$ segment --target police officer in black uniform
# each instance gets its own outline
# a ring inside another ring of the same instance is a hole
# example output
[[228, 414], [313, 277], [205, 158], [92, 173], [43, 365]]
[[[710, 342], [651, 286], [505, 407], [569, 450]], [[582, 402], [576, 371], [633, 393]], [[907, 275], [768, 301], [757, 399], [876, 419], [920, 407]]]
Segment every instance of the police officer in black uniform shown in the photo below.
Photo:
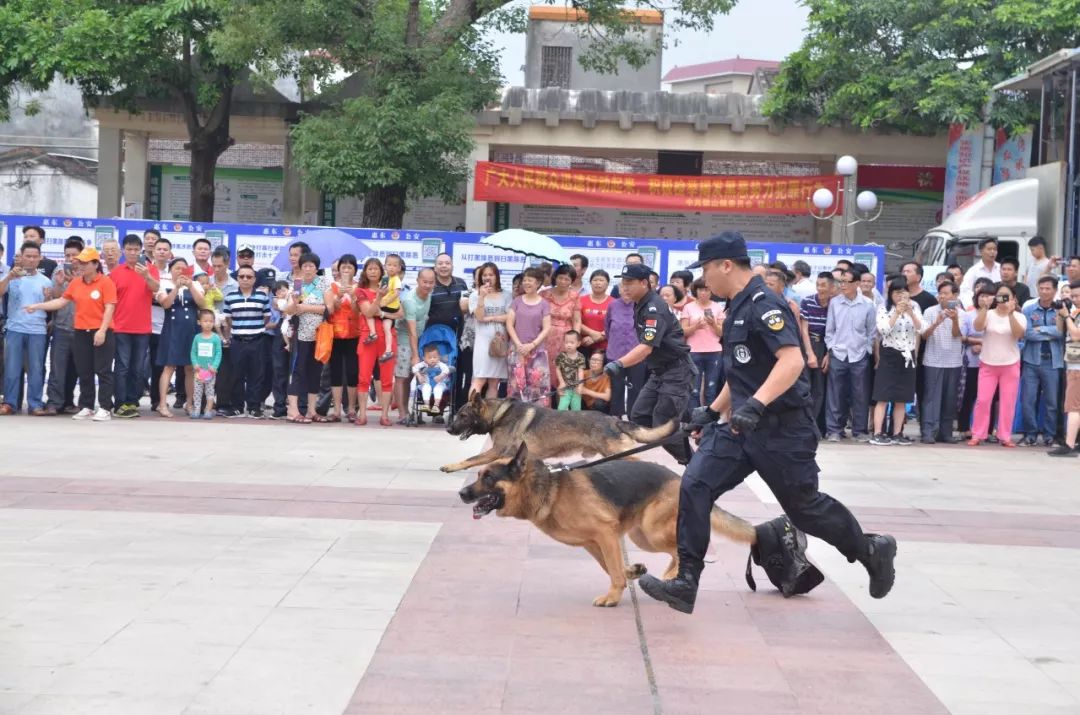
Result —
[[[688, 404], [693, 378], [693, 367], [680, 323], [668, 305], [651, 289], [649, 281], [650, 269], [643, 264], [626, 264], [621, 271], [620, 294], [635, 301], [635, 323], [639, 344], [620, 359], [607, 364], [604, 371], [613, 376], [623, 369], [645, 362], [649, 376], [634, 405], [630, 419], [636, 424], [647, 427], [660, 426], [673, 419], [682, 420]], [[683, 434], [663, 446], [681, 464], [689, 464], [691, 453], [689, 441]]]
[[[730, 299], [723, 331], [723, 357], [727, 383], [713, 404], [694, 409], [690, 427], [701, 432], [700, 446], [682, 477], [677, 525], [679, 568], [677, 577], [666, 582], [646, 574], [639, 583], [644, 592], [682, 612], [692, 613], [710, 534], [710, 511], [716, 499], [756, 471], [766, 482], [795, 527], [834, 545], [851, 562], [860, 561], [870, 574], [870, 594], [875, 598], [884, 598], [894, 583], [895, 538], [887, 535], [864, 534], [858, 522], [843, 504], [818, 490], [818, 466], [814, 460], [819, 436], [811, 412], [812, 399], [795, 319], [785, 301], [766, 287], [762, 279], [752, 273], [744, 238], [737, 232], [726, 232], [699, 244], [699, 260], [689, 268], [703, 267], [704, 278], [713, 293]], [[730, 413], [729, 421], [719, 425], [716, 420]]]

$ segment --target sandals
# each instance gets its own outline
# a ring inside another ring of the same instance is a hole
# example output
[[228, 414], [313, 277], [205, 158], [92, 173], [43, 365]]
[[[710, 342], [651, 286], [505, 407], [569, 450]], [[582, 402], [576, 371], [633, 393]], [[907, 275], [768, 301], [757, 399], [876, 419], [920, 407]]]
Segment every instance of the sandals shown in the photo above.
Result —
[[363, 344], [367, 345], [377, 342], [378, 338], [377, 334], [371, 333], [368, 337], [363, 340]]
[[310, 424], [313, 420], [303, 415], [299, 415], [295, 416], [286, 418], [288, 422], [299, 424]]
[[324, 420], [329, 423], [340, 423], [342, 420], [341, 416], [337, 415], [331, 415]]
[[379, 424], [384, 427], [389, 427], [393, 426], [392, 421], [387, 416], [382, 416], [379, 420]]
[[378, 362], [380, 363], [384, 363], [394, 358], [394, 354], [390, 351], [386, 351], [383, 355], [379, 357]]
[[309, 418], [309, 422], [318, 423], [328, 423], [332, 421], [328, 418], [317, 414], [313, 417]]
[[360, 426], [367, 426], [367, 414], [362, 414], [355, 417], [353, 421], [355, 425]]

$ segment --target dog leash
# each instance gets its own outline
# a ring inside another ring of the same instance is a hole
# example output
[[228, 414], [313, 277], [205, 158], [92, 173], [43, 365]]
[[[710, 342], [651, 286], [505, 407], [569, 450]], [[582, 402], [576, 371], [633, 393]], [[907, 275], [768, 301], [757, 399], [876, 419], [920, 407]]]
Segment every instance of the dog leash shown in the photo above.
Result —
[[635, 447], [610, 455], [589, 461], [583, 460], [566, 465], [559, 465], [550, 471], [557, 472], [589, 468], [630, 456], [656, 448], [673, 441], [673, 437], [682, 436], [682, 424], [672, 434], [663, 439], [641, 444]]

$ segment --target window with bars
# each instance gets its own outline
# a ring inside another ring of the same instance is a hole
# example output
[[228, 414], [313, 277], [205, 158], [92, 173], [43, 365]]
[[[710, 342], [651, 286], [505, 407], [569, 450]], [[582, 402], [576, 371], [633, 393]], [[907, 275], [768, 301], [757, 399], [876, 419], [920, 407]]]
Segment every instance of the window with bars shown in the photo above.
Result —
[[554, 46], [543, 46], [541, 50], [541, 81], [540, 86], [544, 88], [551, 87], [570, 88], [572, 53], [572, 47]]

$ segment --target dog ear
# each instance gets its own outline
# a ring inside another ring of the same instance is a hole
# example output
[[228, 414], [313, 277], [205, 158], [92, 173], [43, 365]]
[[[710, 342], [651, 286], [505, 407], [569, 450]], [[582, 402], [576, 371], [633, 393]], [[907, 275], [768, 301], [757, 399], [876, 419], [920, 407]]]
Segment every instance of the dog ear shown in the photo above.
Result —
[[509, 473], [511, 477], [515, 479], [524, 474], [529, 456], [527, 445], [525, 441], [522, 441], [513, 459], [509, 465]]
[[484, 399], [481, 391], [477, 390], [471, 396], [470, 401], [474, 406], [479, 407], [482, 403]]

